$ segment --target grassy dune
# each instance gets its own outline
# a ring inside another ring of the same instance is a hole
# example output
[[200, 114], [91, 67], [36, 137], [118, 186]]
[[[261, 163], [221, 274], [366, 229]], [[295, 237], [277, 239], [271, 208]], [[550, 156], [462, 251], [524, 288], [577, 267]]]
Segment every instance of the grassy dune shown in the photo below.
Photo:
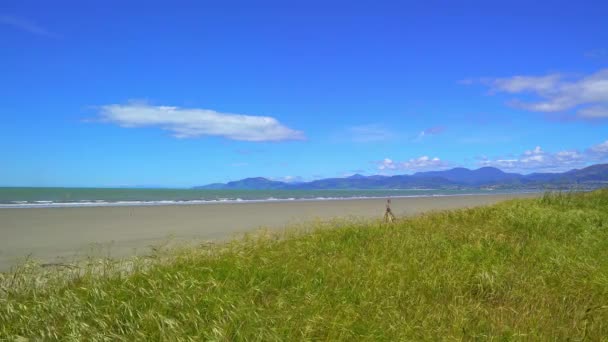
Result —
[[312, 223], [283, 234], [256, 234], [222, 245], [160, 251], [151, 258], [126, 261], [101, 261], [76, 269], [42, 269], [30, 263], [0, 278], [0, 340], [21, 337], [69, 340], [296, 340], [419, 340], [487, 338], [541, 340], [608, 340], [608, 190], [580, 194], [548, 194], [539, 199], [513, 200], [489, 207], [431, 213], [411, 218], [401, 218], [397, 224], [388, 226], [376, 221], [341, 221]]

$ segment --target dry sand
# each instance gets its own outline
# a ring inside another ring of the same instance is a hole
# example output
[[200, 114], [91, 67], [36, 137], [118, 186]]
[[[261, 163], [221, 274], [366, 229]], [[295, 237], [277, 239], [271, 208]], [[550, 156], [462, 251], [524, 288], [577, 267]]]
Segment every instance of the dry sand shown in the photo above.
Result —
[[[359, 199], [355, 200], [299, 201], [217, 204], [160, 206], [136, 206], [61, 208], [22, 208], [0, 209], [0, 271], [6, 271], [29, 256], [44, 263], [67, 262], [87, 256], [106, 256], [119, 257], [150, 252], [149, 248], [169, 239], [180, 241], [220, 240], [258, 228], [283, 229], [287, 224], [304, 222], [309, 220], [353, 216], [382, 218], [385, 206], [385, 199]], [[425, 211], [469, 207], [495, 203], [506, 199], [538, 196], [538, 194], [512, 194], [508, 195], [481, 195], [438, 197], [399, 198], [392, 199], [392, 211], [398, 215], [410, 215]]]

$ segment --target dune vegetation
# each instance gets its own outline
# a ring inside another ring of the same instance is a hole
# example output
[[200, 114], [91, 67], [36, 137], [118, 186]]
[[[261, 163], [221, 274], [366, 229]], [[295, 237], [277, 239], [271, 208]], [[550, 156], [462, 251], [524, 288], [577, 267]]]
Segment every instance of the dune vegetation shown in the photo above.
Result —
[[393, 224], [353, 219], [314, 222], [279, 233], [259, 232], [222, 244], [159, 250], [149, 258], [92, 261], [77, 267], [42, 268], [31, 262], [0, 276], [0, 339], [117, 340], [434, 340], [442, 339], [608, 340], [608, 189], [588, 193], [550, 193], [535, 199], [513, 200], [486, 207], [428, 213], [413, 217], [401, 217]]

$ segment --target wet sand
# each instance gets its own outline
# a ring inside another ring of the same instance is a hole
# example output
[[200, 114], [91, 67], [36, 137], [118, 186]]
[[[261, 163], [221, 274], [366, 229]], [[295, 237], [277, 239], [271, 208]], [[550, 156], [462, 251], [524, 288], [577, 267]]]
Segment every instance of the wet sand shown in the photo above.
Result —
[[[315, 219], [326, 219], [334, 217], [382, 217], [385, 206], [385, 199], [355, 199], [357, 200], [300, 201], [189, 205], [159, 206], [136, 206], [61, 208], [22, 208], [0, 209], [0, 272], [9, 270], [11, 266], [23, 262], [27, 256], [44, 263], [69, 262], [88, 256], [106, 256], [119, 257], [149, 252], [151, 246], [160, 244], [170, 239], [174, 241], [192, 241], [221, 240], [258, 228], [281, 229], [290, 224], [306, 222]], [[410, 215], [427, 211], [468, 207], [491, 204], [507, 199], [533, 197], [540, 194], [511, 194], [507, 195], [486, 195], [404, 198], [392, 198], [392, 210], [397, 215]]]

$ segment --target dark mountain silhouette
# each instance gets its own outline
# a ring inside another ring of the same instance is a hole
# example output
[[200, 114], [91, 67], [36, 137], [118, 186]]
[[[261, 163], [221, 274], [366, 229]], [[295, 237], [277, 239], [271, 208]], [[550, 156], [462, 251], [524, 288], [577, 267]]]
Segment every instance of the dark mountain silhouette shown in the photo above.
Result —
[[591, 187], [596, 187], [608, 184], [608, 164], [599, 164], [580, 169], [575, 169], [561, 173], [534, 173], [527, 175], [508, 173], [494, 167], [484, 167], [474, 170], [463, 168], [455, 168], [448, 170], [439, 171], [419, 172], [412, 175], [406, 175], [384, 176], [380, 175], [366, 176], [357, 174], [344, 178], [331, 178], [299, 183], [289, 183], [274, 181], [261, 177], [251, 178], [225, 183], [216, 183], [194, 188], [201, 189], [265, 189], [269, 190], [282, 189], [299, 189], [306, 190], [329, 189], [400, 189], [423, 188], [470, 188], [481, 187], [504, 188], [560, 188], [576, 186]]
[[225, 184], [221, 183], [215, 183], [200, 187], [195, 187], [201, 189], [249, 189], [253, 190], [274, 189], [283, 189], [287, 183], [282, 182], [278, 181], [274, 181], [261, 177], [256, 177], [254, 178], [248, 178], [236, 181], [232, 181]]
[[507, 182], [511, 183], [514, 181], [518, 181], [525, 177], [520, 174], [510, 173], [506, 173], [499, 169], [492, 167], [483, 167], [475, 170], [471, 170], [464, 168], [454, 168], [450, 170], [441, 171], [419, 172], [412, 176], [420, 178], [433, 177], [443, 178], [450, 181], [461, 184], [477, 185], [490, 184], [501, 182]]

